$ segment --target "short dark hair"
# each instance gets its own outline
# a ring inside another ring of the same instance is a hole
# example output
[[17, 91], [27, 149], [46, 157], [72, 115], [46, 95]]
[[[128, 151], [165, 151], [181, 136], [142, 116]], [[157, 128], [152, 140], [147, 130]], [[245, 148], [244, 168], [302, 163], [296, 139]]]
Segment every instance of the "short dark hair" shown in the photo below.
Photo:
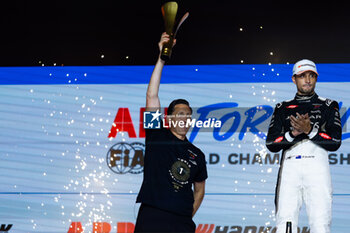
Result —
[[172, 115], [172, 114], [174, 111], [176, 105], [179, 104], [184, 104], [188, 106], [190, 109], [192, 114], [192, 108], [190, 106], [188, 101], [184, 99], [176, 99], [172, 101], [169, 105], [167, 111], [167, 115]]

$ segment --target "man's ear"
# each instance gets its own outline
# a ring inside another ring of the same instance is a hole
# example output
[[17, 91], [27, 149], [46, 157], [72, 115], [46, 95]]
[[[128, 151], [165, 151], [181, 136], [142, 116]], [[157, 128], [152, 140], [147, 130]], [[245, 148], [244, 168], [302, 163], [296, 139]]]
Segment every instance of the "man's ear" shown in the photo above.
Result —
[[295, 76], [293, 74], [292, 79], [293, 83], [296, 84]]

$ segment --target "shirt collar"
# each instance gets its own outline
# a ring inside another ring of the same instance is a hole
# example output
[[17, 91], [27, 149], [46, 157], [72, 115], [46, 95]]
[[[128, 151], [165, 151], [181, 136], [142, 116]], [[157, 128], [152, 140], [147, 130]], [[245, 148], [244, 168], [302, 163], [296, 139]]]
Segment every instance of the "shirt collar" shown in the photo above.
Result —
[[313, 94], [307, 95], [302, 95], [296, 94], [295, 96], [295, 100], [299, 102], [309, 102], [314, 99], [319, 97], [318, 96], [315, 92]]

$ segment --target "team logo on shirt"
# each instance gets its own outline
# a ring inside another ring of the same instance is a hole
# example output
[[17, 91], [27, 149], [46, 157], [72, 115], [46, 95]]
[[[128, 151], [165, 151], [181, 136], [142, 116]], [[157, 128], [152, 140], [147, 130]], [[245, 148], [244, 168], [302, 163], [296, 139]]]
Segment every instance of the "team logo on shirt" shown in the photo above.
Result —
[[197, 154], [196, 154], [190, 150], [188, 150], [189, 154], [189, 158], [190, 160], [188, 161], [195, 165], [197, 165], [196, 161], [195, 160], [197, 156]]
[[182, 159], [178, 159], [171, 167], [171, 168], [169, 171], [170, 175], [175, 182], [174, 185], [175, 190], [177, 190], [183, 186], [181, 185], [183, 185], [187, 184], [190, 177], [190, 171], [191, 165], [186, 160]]

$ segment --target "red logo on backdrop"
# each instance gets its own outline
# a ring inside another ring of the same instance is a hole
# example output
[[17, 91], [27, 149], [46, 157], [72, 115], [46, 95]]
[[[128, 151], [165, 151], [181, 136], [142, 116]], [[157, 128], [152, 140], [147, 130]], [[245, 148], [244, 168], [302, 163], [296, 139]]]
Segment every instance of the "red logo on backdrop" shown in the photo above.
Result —
[[[111, 226], [109, 223], [105, 222], [94, 222], [92, 228], [92, 232], [97, 233], [110, 233], [111, 231]], [[118, 223], [117, 224], [117, 233], [133, 233], [134, 231], [134, 224], [129, 222], [120, 222]], [[67, 233], [84, 233], [84, 230], [82, 226], [81, 222], [72, 222], [69, 228]]]
[[[130, 138], [136, 138], [136, 134], [132, 119], [130, 113], [129, 108], [119, 108], [118, 110], [108, 137], [116, 137], [118, 132], [127, 132]], [[141, 126], [139, 132], [140, 138], [142, 134], [143, 136], [144, 138], [144, 131], [142, 127]]]
[[[128, 133], [129, 138], [135, 138], [137, 137], [133, 121], [132, 120], [130, 113], [129, 108], [119, 108], [115, 117], [114, 122], [109, 133], [108, 138], [115, 138], [119, 132], [124, 132]], [[141, 109], [140, 107], [139, 122], [139, 138], [145, 138], [145, 131], [143, 125], [143, 121], [144, 121], [143, 117], [144, 115], [145, 109], [143, 106]], [[164, 112], [166, 112], [168, 108], [164, 108]]]
[[[227, 232], [241, 232], [239, 233], [248, 232], [267, 232], [276, 233], [276, 228], [269, 226], [253, 226], [255, 225], [245, 226], [234, 225], [232, 226], [221, 226], [213, 224], [199, 224], [196, 229], [194, 233], [204, 233], [223, 232], [227, 233]], [[93, 222], [93, 233], [112, 233], [110, 228], [112, 228], [110, 224], [106, 222]], [[134, 223], [128, 222], [121, 222], [117, 224], [117, 228], [116, 233], [133, 233], [135, 227]], [[68, 233], [84, 233], [84, 229], [82, 227], [81, 222], [72, 222], [68, 231]], [[298, 232], [304, 232], [302, 233], [310, 232], [310, 229], [308, 227], [298, 228]], [[229, 231], [229, 229], [233, 230], [234, 231]]]
[[[92, 228], [92, 232], [95, 233], [111, 233], [112, 228], [110, 224], [106, 222], [94, 222]], [[117, 224], [117, 228], [116, 233], [133, 233], [135, 228], [134, 224], [130, 222], [118, 222]], [[214, 229], [215, 225], [213, 224], [199, 224], [195, 232], [198, 233], [212, 233]], [[82, 226], [81, 222], [72, 222], [69, 228], [67, 233], [84, 233], [84, 230]]]

